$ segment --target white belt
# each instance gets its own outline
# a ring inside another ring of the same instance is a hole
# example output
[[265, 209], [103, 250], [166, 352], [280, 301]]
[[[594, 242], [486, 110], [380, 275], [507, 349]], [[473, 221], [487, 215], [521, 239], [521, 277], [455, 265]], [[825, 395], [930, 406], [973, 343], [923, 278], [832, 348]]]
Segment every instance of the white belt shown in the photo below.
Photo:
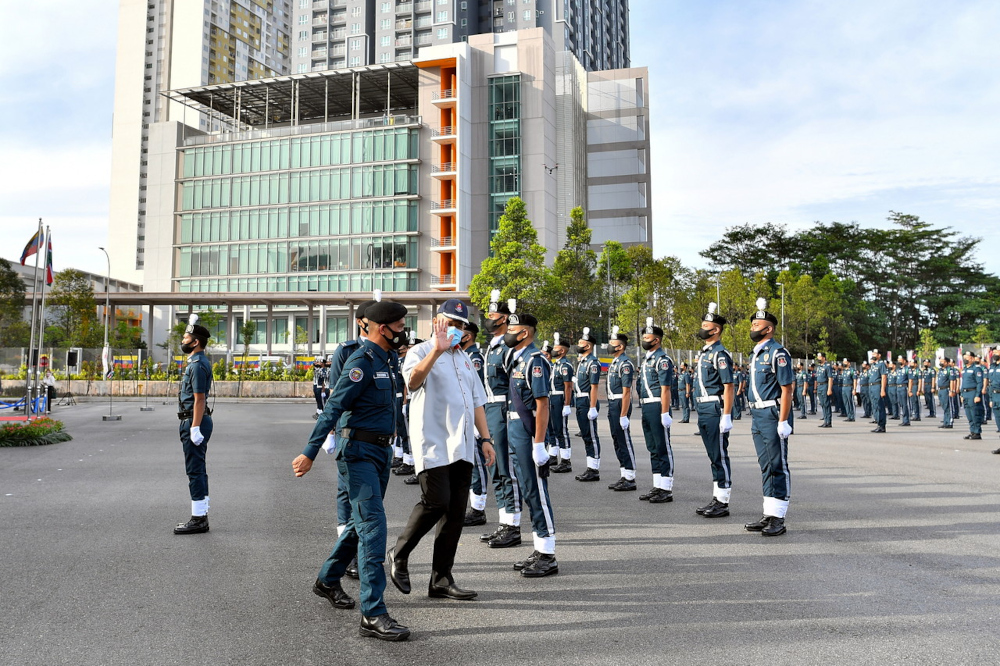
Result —
[[400, 398], [402, 398], [404, 394], [401, 392], [399, 392], [395, 394], [395, 397]]
[[610, 400], [615, 399], [613, 400], [622, 399], [624, 394], [618, 394], [608, 393], [606, 397]]
[[696, 400], [698, 403], [719, 402], [721, 397], [717, 396], [705, 396], [703, 397], [697, 397]]
[[754, 409], [764, 409], [778, 406], [777, 400], [767, 400], [769, 401], [751, 402], [750, 401], [749, 406]]
[[661, 403], [661, 397], [651, 397], [649, 398], [644, 398], [640, 400], [640, 404], [644, 404]]
[[507, 402], [507, 395], [494, 395], [487, 400], [487, 402], [496, 403], [503, 403]]
[[[521, 418], [518, 412], [516, 411], [510, 411], [508, 415], [511, 420], [520, 420]], [[532, 414], [536, 416], [536, 410], [532, 410]]]

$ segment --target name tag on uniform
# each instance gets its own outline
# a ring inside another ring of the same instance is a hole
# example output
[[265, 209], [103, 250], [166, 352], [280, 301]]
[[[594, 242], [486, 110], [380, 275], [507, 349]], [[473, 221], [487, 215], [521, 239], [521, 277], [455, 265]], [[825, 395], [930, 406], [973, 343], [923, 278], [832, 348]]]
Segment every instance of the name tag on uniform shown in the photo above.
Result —
[[374, 378], [389, 378], [389, 374], [390, 373], [382, 371], [384, 372], [377, 372], [374, 374]]

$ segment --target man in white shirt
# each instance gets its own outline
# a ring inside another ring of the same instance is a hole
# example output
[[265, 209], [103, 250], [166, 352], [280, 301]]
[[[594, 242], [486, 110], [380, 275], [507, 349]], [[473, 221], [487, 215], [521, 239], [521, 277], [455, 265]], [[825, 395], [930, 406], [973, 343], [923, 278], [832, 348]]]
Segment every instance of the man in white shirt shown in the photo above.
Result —
[[443, 304], [433, 322], [431, 339], [409, 350], [402, 371], [410, 396], [409, 409], [411, 449], [422, 494], [394, 548], [389, 554], [391, 580], [404, 595], [411, 591], [407, 559], [424, 535], [437, 525], [429, 590], [429, 597], [471, 600], [477, 596], [476, 592], [460, 588], [455, 584], [452, 571], [458, 543], [464, 524], [466, 501], [471, 485], [477, 430], [482, 436], [482, 448], [487, 464], [493, 464], [494, 454], [485, 413], [486, 393], [469, 357], [461, 349], [460, 344], [465, 326], [469, 323], [467, 306], [458, 299], [450, 299]]

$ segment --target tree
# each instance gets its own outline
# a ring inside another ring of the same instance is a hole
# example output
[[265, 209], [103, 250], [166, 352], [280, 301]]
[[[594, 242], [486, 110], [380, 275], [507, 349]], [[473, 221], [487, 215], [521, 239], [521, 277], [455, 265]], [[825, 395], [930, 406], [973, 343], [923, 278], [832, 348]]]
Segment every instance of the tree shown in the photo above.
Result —
[[0, 259], [0, 347], [13, 346], [25, 346], [29, 344], [29, 340], [21, 340], [26, 329], [30, 338], [30, 330], [23, 320], [23, 315], [26, 289], [20, 275], [12, 268], [10, 262], [4, 259]]
[[747, 224], [727, 228], [722, 238], [699, 254], [706, 259], [718, 270], [736, 270], [745, 275], [753, 275], [759, 272], [767, 272], [776, 268], [781, 262], [780, 258], [789, 256], [791, 240], [785, 226], [768, 223], [757, 225]]
[[530, 312], [543, 321], [548, 313], [546, 306], [546, 286], [549, 281], [549, 272], [545, 265], [545, 248], [538, 243], [537, 233], [527, 216], [524, 201], [518, 197], [513, 197], [507, 201], [504, 215], [500, 218], [498, 230], [490, 244], [491, 256], [483, 261], [479, 272], [473, 278], [469, 285], [470, 301], [483, 312], [487, 311], [491, 289], [500, 289], [502, 300], [518, 298], [518, 311]]
[[140, 326], [131, 326], [125, 321], [120, 321], [116, 325], [109, 333], [109, 344], [114, 349], [146, 349], [146, 343], [143, 339], [144, 329]]
[[89, 278], [83, 273], [74, 269], [67, 269], [56, 273], [51, 293], [46, 298], [47, 319], [53, 323], [46, 329], [46, 338], [59, 346], [76, 347], [99, 347], [103, 340], [103, 326], [97, 314], [96, 305], [93, 288]]
[[936, 353], [940, 345], [932, 330], [926, 328], [920, 330], [920, 343], [918, 349], [919, 356], [923, 359], [929, 359], [933, 361], [936, 357]]
[[589, 327], [600, 337], [599, 331], [607, 326], [607, 321], [602, 319], [602, 307], [606, 297], [604, 285], [595, 278], [597, 259], [596, 253], [591, 248], [592, 232], [586, 221], [582, 207], [576, 207], [570, 213], [571, 221], [567, 228], [567, 239], [563, 249], [557, 253], [551, 273], [548, 294], [555, 296], [558, 300], [549, 304], [551, 315], [545, 320], [546, 325], [566, 336], [581, 335], [583, 327]]

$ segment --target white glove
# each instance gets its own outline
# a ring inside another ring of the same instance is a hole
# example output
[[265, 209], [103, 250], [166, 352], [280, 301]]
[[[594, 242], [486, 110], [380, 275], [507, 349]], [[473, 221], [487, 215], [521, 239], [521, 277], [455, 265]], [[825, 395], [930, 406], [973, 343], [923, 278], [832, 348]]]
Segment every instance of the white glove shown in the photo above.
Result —
[[321, 448], [328, 454], [334, 454], [336, 449], [336, 435], [332, 432], [328, 434], [328, 435], [324, 443]]
[[628, 429], [630, 425], [630, 421], [628, 417], [627, 416], [623, 416], [621, 417], [620, 418], [620, 425], [622, 429]]
[[545, 442], [534, 442], [533, 445], [532, 456], [534, 463], [538, 466], [542, 466], [549, 462], [549, 455], [547, 451]]
[[565, 417], [569, 417], [572, 413], [572, 407], [568, 405], [567, 405], [563, 407], [562, 412], [562, 416]]
[[777, 433], [780, 439], [787, 439], [792, 433], [792, 428], [789, 424], [787, 420], [783, 421], [780, 421], [777, 427]]
[[327, 399], [327, 394], [326, 392], [322, 392], [321, 395], [322, 399], [325, 400]]
[[597, 419], [598, 417], [598, 411], [596, 407], [591, 407], [588, 412], [588, 419], [593, 421]]
[[730, 432], [733, 427], [732, 418], [731, 414], [723, 414], [721, 419], [720, 426], [720, 433], [724, 434]]
[[201, 432], [200, 426], [191, 426], [190, 431], [190, 438], [192, 442], [196, 446], [198, 446], [204, 442], [204, 436]]
[[668, 411], [667, 413], [661, 413], [661, 422], [664, 428], [669, 428], [672, 423], [672, 418]]
[[401, 409], [403, 416], [408, 418], [408, 409], [409, 403], [405, 403], [402, 407]]

